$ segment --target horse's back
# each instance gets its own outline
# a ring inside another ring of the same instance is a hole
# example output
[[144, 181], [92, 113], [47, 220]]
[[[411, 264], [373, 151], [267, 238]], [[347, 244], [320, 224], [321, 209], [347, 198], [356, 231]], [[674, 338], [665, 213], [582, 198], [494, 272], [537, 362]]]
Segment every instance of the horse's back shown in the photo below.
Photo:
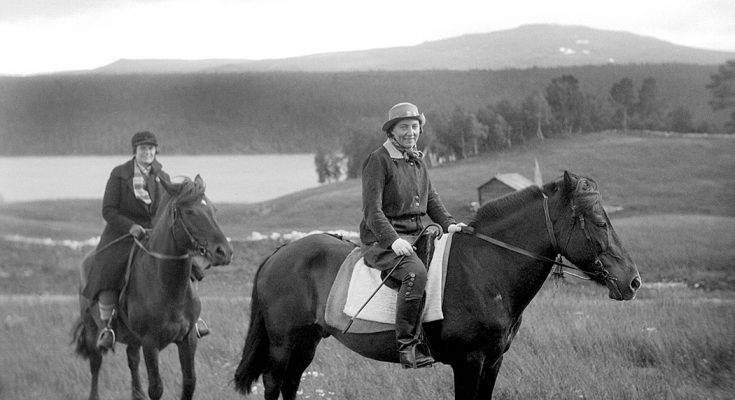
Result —
[[[356, 245], [327, 234], [312, 234], [281, 247], [262, 264], [258, 272], [255, 283], [258, 300], [265, 304], [269, 304], [267, 318], [301, 318], [312, 323], [317, 315], [323, 316], [323, 312], [330, 289], [342, 262]], [[298, 309], [302, 312], [292, 312]]]

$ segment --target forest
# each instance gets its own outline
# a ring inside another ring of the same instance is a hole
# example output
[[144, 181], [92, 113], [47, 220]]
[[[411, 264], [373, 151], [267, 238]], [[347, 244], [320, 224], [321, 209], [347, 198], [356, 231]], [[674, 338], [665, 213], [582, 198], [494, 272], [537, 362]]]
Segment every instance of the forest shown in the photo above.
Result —
[[[380, 138], [380, 126], [390, 105], [403, 101], [415, 102], [428, 117], [427, 136], [453, 136], [452, 140], [425, 141], [435, 144], [434, 154], [459, 158], [494, 147], [507, 147], [539, 135], [552, 135], [623, 127], [698, 132], [724, 132], [729, 114], [711, 108], [712, 93], [706, 88], [719, 67], [681, 64], [640, 64], [506, 70], [367, 72], [310, 73], [300, 72], [264, 72], [219, 74], [127, 75], [69, 74], [0, 78], [0, 155], [67, 155], [117, 154], [129, 152], [129, 137], [138, 130], [151, 130], [159, 136], [163, 153], [182, 154], [316, 152], [321, 149], [340, 150], [358, 137]], [[464, 136], [449, 131], [458, 121], [487, 127], [482, 132]], [[557, 119], [565, 96], [572, 99], [583, 114]], [[556, 93], [558, 102], [548, 101], [551, 91]]]

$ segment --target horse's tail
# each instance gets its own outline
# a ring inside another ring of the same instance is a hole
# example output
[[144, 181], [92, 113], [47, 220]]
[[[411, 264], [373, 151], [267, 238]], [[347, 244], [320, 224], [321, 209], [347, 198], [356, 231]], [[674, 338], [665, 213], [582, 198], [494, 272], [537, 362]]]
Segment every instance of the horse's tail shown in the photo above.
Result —
[[236, 370], [234, 381], [236, 389], [243, 395], [251, 394], [253, 383], [256, 382], [265, 369], [268, 360], [269, 346], [269, 341], [265, 326], [264, 316], [258, 300], [257, 289], [257, 284], [258, 276], [266, 263], [272, 256], [275, 252], [261, 263], [255, 276], [251, 297], [251, 305], [250, 322], [242, 353], [242, 358]]
[[89, 347], [87, 340], [87, 329], [83, 317], [79, 317], [75, 323], [72, 329], [72, 344], [75, 344], [75, 353], [80, 357], [87, 359], [93, 354], [94, 350]]

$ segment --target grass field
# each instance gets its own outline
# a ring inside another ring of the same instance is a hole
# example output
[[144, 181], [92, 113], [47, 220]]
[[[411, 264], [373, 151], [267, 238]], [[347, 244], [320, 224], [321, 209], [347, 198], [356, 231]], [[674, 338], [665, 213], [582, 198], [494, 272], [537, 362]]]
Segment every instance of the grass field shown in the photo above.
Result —
[[[468, 203], [476, 198], [475, 188], [497, 172], [519, 172], [532, 177], [533, 158], [538, 158], [548, 180], [566, 169], [595, 178], [600, 184], [605, 203], [622, 206], [624, 211], [610, 215], [623, 244], [637, 262], [644, 284], [635, 301], [622, 303], [606, 299], [608, 290], [569, 278], [561, 283], [549, 281], [526, 311], [521, 329], [506, 357], [495, 391], [496, 399], [730, 399], [735, 397], [735, 283], [735, 173], [735, 140], [678, 137], [636, 136], [605, 133], [531, 144], [522, 149], [431, 170], [433, 180], [453, 214], [466, 221], [469, 217]], [[78, 264], [90, 247], [74, 249], [0, 240], [0, 360], [0, 399], [79, 399], [87, 395], [89, 379], [86, 361], [73, 357], [69, 331], [78, 312], [75, 296]], [[268, 240], [253, 242], [241, 241], [255, 230], [263, 233], [336, 229], [354, 230], [359, 220], [359, 181], [349, 181], [320, 187], [272, 201], [251, 205], [219, 204], [219, 218], [224, 231], [234, 239], [235, 257], [231, 265], [209, 271], [199, 290], [203, 298], [203, 315], [215, 332], [201, 342], [197, 355], [198, 399], [238, 399], [231, 382], [247, 329], [250, 289], [256, 265], [281, 242]], [[302, 381], [302, 399], [452, 399], [452, 372], [446, 365], [410, 373], [397, 366], [368, 360], [351, 353], [331, 338], [323, 342]], [[102, 232], [98, 201], [62, 201], [0, 205], [0, 234], [84, 240]], [[101, 378], [101, 395], [109, 399], [129, 399], [129, 376], [122, 346], [116, 354], [106, 357]], [[177, 398], [181, 380], [174, 346], [163, 352], [162, 370], [166, 398]], [[261, 384], [251, 399], [263, 399]]]

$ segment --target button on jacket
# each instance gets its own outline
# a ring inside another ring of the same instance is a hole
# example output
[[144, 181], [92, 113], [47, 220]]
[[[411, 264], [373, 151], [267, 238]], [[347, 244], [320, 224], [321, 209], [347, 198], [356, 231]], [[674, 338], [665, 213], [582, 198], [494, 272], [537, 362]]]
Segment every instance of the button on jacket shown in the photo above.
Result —
[[427, 215], [445, 231], [449, 225], [456, 222], [448, 213], [439, 196], [432, 186], [423, 160], [415, 159], [406, 159], [403, 155], [390, 141], [386, 141], [382, 146], [370, 154], [364, 163], [362, 173], [363, 219], [360, 225], [360, 239], [365, 246], [377, 242], [384, 248], [389, 248], [394, 241], [399, 238], [398, 233], [419, 233], [410, 228], [402, 232], [402, 227], [413, 226], [422, 229], [420, 217]]

